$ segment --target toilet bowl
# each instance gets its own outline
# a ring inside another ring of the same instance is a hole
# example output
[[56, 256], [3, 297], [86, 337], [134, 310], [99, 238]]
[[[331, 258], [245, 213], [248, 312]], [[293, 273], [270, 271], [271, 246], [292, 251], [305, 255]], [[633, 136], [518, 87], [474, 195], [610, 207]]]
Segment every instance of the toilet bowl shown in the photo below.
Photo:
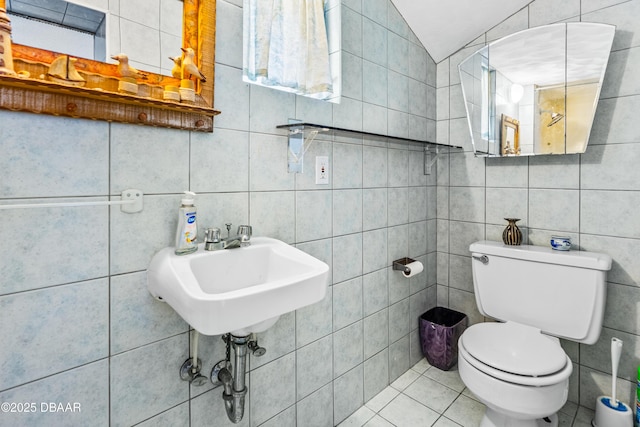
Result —
[[[567, 400], [569, 379], [573, 369], [571, 361], [561, 348], [559, 342], [543, 335], [537, 330], [508, 322], [504, 324], [498, 323], [484, 323], [473, 325], [474, 330], [459, 340], [458, 367], [463, 382], [488, 408], [511, 419], [519, 420], [510, 424], [482, 424], [483, 427], [508, 425], [513, 426], [537, 426], [532, 421], [550, 416], [559, 410]], [[490, 337], [488, 344], [478, 349], [475, 337]], [[519, 339], [511, 340], [514, 334], [521, 330], [526, 330]], [[501, 360], [500, 355], [513, 356], [513, 360]], [[473, 356], [473, 349], [479, 350], [479, 358]], [[487, 349], [491, 349], [497, 357], [485, 353]], [[539, 356], [546, 351], [551, 357]], [[544, 423], [549, 427], [556, 427], [549, 423]], [[530, 338], [538, 334], [538, 339]], [[543, 346], [536, 346], [542, 342]], [[482, 361], [487, 360], [490, 365]], [[518, 366], [519, 361], [523, 366]]]
[[556, 256], [550, 249], [531, 246], [510, 247], [494, 242], [483, 241], [471, 245], [474, 288], [478, 308], [481, 313], [499, 321], [473, 324], [463, 333], [458, 342], [458, 368], [462, 381], [487, 408], [480, 427], [556, 427], [558, 423], [555, 413], [567, 402], [570, 376], [573, 370], [572, 362], [561, 347], [559, 337], [592, 345], [597, 340], [601, 330], [605, 299], [606, 271], [611, 267], [611, 258], [606, 255], [586, 252], [575, 252]]

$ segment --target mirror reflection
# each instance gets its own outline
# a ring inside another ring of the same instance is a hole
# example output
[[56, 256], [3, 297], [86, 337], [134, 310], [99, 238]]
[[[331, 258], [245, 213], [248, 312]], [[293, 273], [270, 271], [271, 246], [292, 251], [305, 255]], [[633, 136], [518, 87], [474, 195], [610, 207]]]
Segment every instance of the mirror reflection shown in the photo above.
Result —
[[580, 22], [556, 24], [533, 28], [505, 37], [484, 47], [460, 63], [459, 70], [474, 152], [480, 156], [518, 156], [522, 155], [583, 153], [586, 149], [615, 30], [613, 25]]
[[12, 25], [12, 41], [16, 43], [103, 62], [115, 63], [111, 56], [124, 52], [128, 57], [130, 64], [136, 68], [158, 74], [170, 76], [174, 62], [169, 58], [181, 55], [183, 3], [181, 0], [78, 0], [69, 1], [61, 0], [6, 0], [7, 9]]

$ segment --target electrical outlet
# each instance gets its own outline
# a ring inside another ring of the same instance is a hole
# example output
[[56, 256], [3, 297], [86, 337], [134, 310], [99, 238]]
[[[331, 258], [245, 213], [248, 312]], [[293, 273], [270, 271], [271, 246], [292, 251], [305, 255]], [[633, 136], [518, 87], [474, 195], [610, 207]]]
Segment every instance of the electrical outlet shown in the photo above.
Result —
[[328, 156], [316, 156], [316, 176], [315, 183], [321, 185], [329, 185], [329, 160]]

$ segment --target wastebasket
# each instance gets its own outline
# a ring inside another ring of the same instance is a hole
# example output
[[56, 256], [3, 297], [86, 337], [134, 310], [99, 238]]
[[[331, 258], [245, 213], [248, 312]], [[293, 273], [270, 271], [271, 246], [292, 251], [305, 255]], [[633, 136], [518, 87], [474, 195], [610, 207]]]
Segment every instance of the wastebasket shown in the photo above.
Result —
[[448, 370], [457, 363], [458, 349], [458, 339], [467, 327], [468, 319], [465, 314], [457, 311], [442, 307], [435, 307], [420, 316], [419, 321], [419, 330], [422, 350], [423, 354], [431, 365], [443, 370]]

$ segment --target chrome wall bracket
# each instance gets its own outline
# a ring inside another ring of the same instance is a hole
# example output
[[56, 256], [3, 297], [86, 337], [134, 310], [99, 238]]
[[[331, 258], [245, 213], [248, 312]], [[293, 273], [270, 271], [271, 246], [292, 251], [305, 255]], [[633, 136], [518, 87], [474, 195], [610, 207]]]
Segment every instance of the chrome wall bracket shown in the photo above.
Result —
[[438, 146], [434, 146], [434, 153], [431, 152], [430, 147], [424, 147], [424, 175], [430, 175], [433, 166], [437, 160], [439, 155], [439, 151]]
[[303, 173], [304, 147], [304, 127], [295, 127], [289, 129], [288, 146], [288, 150], [287, 154], [288, 158], [288, 173]]
[[[289, 119], [289, 124], [301, 123], [300, 126], [293, 126], [289, 127], [288, 149], [288, 173], [303, 173], [304, 155], [314, 141], [319, 132], [328, 130], [321, 128], [309, 130], [306, 139], [305, 136], [305, 125], [298, 120], [293, 119]], [[307, 129], [309, 128], [307, 124]]]

